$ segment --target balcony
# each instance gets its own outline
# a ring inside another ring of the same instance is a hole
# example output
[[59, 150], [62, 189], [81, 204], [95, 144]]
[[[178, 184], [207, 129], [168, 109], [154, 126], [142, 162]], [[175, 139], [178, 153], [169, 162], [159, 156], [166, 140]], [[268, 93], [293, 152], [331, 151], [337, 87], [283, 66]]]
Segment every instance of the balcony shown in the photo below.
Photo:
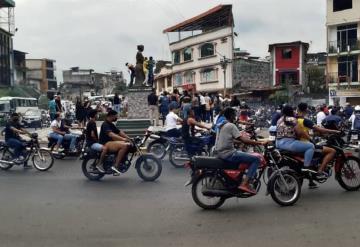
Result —
[[327, 84], [336, 84], [339, 86], [344, 86], [349, 85], [347, 86], [354, 85], [360, 85], [360, 70], [358, 71], [353, 72], [350, 74], [346, 75], [338, 73], [328, 73], [326, 79]]
[[349, 53], [350, 52], [359, 51], [360, 54], [360, 40], [356, 39], [351, 39], [347, 41], [349, 42], [337, 41], [330, 41], [328, 45], [328, 53], [331, 54]]

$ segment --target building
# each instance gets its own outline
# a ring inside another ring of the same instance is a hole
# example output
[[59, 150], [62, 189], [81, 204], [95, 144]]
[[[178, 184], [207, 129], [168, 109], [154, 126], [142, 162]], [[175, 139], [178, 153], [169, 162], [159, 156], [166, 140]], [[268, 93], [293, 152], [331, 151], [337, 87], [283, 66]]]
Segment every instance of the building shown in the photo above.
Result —
[[11, 0], [0, 0], [0, 87], [6, 87], [13, 86], [14, 79], [13, 68], [13, 42], [12, 37], [15, 33], [14, 22], [14, 12], [15, 2]]
[[160, 93], [165, 91], [170, 92], [172, 92], [174, 88], [173, 87], [172, 78], [173, 74], [172, 69], [172, 65], [170, 64], [166, 64], [160, 69], [159, 73], [156, 74], [155, 78], [154, 83], [156, 86], [157, 94], [161, 94]]
[[327, 50], [328, 54], [327, 59], [327, 81], [329, 88], [329, 103], [343, 105], [347, 102], [355, 105], [360, 104], [360, 81], [359, 77], [360, 73], [360, 16], [360, 0], [327, 0], [327, 18], [326, 22], [327, 34]]
[[47, 93], [47, 91], [57, 91], [56, 65], [55, 67], [56, 61], [51, 59], [43, 58], [45, 59], [26, 59], [26, 69], [27, 67], [26, 80], [28, 85], [31, 85], [42, 93]]
[[[224, 91], [224, 86], [227, 90], [232, 88], [232, 64], [227, 62], [233, 59], [234, 34], [233, 33], [234, 21], [233, 23], [232, 5], [219, 5], [201, 14], [164, 30], [163, 32], [167, 34], [170, 42], [170, 50], [172, 54], [172, 62], [171, 87], [186, 90], [212, 92]], [[167, 80], [165, 88], [170, 88]]]
[[94, 72], [94, 69], [81, 69], [78, 67], [74, 67], [69, 70], [63, 70], [63, 78], [64, 82], [60, 85], [60, 90], [66, 99], [74, 100], [79, 96], [83, 97], [84, 93], [91, 92], [92, 95], [108, 95], [112, 93], [117, 83], [123, 82], [123, 74], [120, 72], [113, 71], [107, 74]]
[[19, 85], [25, 85], [26, 83], [26, 71], [27, 73], [26, 64], [26, 55], [27, 53], [21, 51], [15, 50], [13, 51], [14, 57], [14, 85], [18, 86]]
[[271, 55], [272, 82], [272, 86], [283, 86], [287, 85], [296, 86], [300, 86], [304, 84], [306, 79], [305, 75], [306, 63], [307, 52], [310, 44], [299, 41], [294, 42], [269, 44], [269, 51]]

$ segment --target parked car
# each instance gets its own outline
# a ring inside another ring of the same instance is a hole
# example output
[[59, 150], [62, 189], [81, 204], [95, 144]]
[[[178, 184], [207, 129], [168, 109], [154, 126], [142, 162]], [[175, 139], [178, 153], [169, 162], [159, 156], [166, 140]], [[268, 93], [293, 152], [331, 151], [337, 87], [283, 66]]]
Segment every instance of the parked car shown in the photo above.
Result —
[[41, 128], [42, 126], [42, 113], [40, 109], [32, 109], [25, 112], [22, 117], [22, 122], [25, 127], [34, 128]]

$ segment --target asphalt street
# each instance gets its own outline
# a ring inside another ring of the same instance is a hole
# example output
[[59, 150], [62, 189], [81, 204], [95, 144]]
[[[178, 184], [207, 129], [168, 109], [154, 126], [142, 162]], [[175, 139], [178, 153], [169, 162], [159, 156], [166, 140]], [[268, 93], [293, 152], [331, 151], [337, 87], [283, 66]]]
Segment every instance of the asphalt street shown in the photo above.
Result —
[[189, 177], [187, 171], [173, 168], [168, 162], [163, 162], [163, 173], [157, 182], [150, 183], [142, 182], [133, 168], [121, 177], [106, 177], [100, 182], [89, 182], [81, 172], [81, 162], [77, 160], [57, 161], [50, 171], [43, 173], [33, 170], [25, 170], [20, 167], [16, 167], [9, 171], [0, 171], [0, 247], [42, 246], [46, 247], [71, 246], [184, 246], [334, 246], [360, 246], [360, 192], [345, 192], [333, 178], [316, 190], [309, 190], [304, 184], [302, 196], [295, 206], [284, 208], [277, 205], [269, 196], [265, 196], [264, 187], [258, 196], [248, 199], [230, 199], [217, 211], [205, 211], [197, 207], [192, 200], [190, 189], [183, 186]]

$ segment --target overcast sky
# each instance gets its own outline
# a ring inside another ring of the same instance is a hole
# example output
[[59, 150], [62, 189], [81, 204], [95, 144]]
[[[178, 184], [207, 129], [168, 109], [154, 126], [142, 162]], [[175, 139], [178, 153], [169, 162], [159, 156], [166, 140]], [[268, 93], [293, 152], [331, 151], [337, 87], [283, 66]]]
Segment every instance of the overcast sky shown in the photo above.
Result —
[[92, 68], [99, 72], [105, 72], [114, 69], [126, 71], [124, 64], [128, 61], [134, 64], [137, 44], [145, 44], [144, 56], [152, 56], [156, 59], [170, 59], [167, 36], [161, 32], [166, 28], [218, 5], [232, 3], [235, 22], [235, 30], [239, 35], [236, 39], [236, 46], [249, 51], [254, 55], [266, 57], [269, 43], [293, 41], [300, 40], [311, 43], [310, 52], [324, 51], [326, 46], [325, 17], [325, 0], [235, 0], [231, 1], [209, 0], [38, 0], [34, 1], [26, 0], [16, 0], [16, 5], [15, 13], [17, 32], [14, 39], [14, 48], [29, 53], [28, 58], [51, 58], [57, 61], [58, 76], [62, 70], [75, 66], [83, 68]]

